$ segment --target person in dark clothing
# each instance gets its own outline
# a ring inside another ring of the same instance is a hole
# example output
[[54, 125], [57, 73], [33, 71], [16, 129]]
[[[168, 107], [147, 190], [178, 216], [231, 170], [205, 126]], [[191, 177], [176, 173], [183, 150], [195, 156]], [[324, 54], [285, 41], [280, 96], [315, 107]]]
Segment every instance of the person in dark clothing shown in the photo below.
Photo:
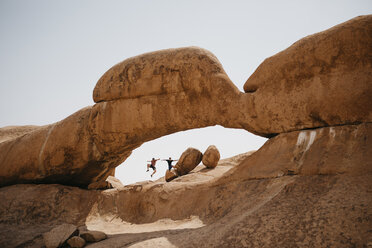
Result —
[[172, 162], [175, 161], [179, 161], [177, 160], [172, 160], [170, 156], [169, 159], [164, 159], [161, 161], [167, 161], [168, 165], [168, 170], [171, 170], [173, 166], [172, 167]]
[[152, 168], [153, 169], [153, 173], [151, 174], [151, 178], [156, 172], [156, 167], [155, 167], [157, 159], [158, 160], [160, 160], [160, 158], [158, 159], [152, 158], [152, 160], [150, 161], [146, 161], [148, 162], [152, 162], [149, 164], [147, 164], [147, 170], [146, 172], [150, 171], [149, 170], [149, 168]]

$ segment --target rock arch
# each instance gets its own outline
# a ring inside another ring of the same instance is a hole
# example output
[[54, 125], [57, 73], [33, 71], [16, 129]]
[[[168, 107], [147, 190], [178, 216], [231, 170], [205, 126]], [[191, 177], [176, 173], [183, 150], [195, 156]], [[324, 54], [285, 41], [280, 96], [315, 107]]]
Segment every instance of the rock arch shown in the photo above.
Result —
[[17, 138], [0, 143], [0, 160], [2, 164], [1, 173], [1, 186], [17, 182], [38, 182], [70, 184], [84, 187], [93, 182], [103, 180], [109, 175], [113, 174], [114, 168], [125, 160], [133, 150], [145, 142], [179, 131], [216, 125], [233, 128], [243, 128], [249, 130], [255, 130], [250, 127], [249, 104], [244, 100], [245, 94], [239, 91], [227, 76], [217, 58], [206, 50], [195, 47], [169, 49], [146, 54], [128, 59], [114, 66], [103, 75], [96, 85], [93, 95], [96, 104], [81, 110], [61, 121], [38, 129]]
[[113, 173], [115, 167], [121, 163], [130, 155], [131, 151], [145, 142], [172, 133], [189, 129], [218, 125], [231, 128], [241, 128], [262, 136], [270, 137], [278, 133], [328, 126], [334, 126], [372, 121], [372, 71], [372, 15], [355, 18], [323, 32], [306, 37], [285, 50], [264, 61], [247, 81], [244, 87], [246, 93], [240, 92], [227, 76], [217, 58], [206, 50], [195, 47], [163, 50], [142, 55], [128, 59], [116, 65], [106, 72], [98, 82], [93, 93], [95, 105], [82, 109], [61, 121], [47, 126], [36, 128], [18, 137], [0, 142], [0, 186], [18, 183], [32, 182], [55, 183], [83, 186], [102, 180]]

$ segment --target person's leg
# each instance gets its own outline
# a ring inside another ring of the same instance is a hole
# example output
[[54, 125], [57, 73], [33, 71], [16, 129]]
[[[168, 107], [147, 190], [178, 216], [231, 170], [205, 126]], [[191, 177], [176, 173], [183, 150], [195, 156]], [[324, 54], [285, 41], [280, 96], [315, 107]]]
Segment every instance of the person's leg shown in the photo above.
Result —
[[154, 169], [153, 174], [152, 172], [151, 177], [156, 173], [156, 169]]
[[150, 164], [147, 164], [147, 168], [146, 172], [150, 171], [149, 170]]

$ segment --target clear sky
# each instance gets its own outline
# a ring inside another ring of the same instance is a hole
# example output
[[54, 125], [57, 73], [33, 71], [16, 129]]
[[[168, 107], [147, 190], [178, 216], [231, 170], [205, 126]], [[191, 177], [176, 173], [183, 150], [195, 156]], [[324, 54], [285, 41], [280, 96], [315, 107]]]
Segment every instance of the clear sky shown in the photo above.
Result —
[[[359, 15], [372, 14], [372, 0], [304, 1], [246, 1], [190, 0], [178, 1], [172, 0], [138, 1], [52, 0], [0, 0], [0, 127], [12, 125], [44, 125], [58, 121], [86, 106], [94, 104], [92, 97], [93, 88], [102, 74], [115, 64], [129, 57], [155, 50], [188, 46], [198, 46], [208, 49], [217, 56], [232, 81], [242, 90], [244, 83], [262, 61], [266, 58], [286, 48], [302, 37], [324, 30]], [[243, 130], [225, 129], [221, 127], [212, 127], [172, 134], [144, 144], [133, 153], [116, 171], [116, 175], [124, 184], [150, 179], [149, 173], [145, 172], [146, 161], [154, 157], [166, 158], [170, 156], [177, 159], [187, 147], [195, 147], [204, 152], [208, 145], [215, 144], [224, 158], [258, 148], [266, 141]], [[154, 179], [164, 175], [167, 163], [163, 162], [158, 165], [158, 172]]]

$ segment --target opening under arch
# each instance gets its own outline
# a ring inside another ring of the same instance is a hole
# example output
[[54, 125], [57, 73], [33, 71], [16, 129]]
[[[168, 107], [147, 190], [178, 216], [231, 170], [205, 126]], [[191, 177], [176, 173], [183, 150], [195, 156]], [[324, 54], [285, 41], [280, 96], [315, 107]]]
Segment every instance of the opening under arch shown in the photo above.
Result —
[[120, 165], [116, 167], [115, 176], [122, 181], [123, 184], [126, 185], [142, 181], [150, 180], [154, 181], [164, 176], [168, 167], [166, 161], [158, 161], [156, 165], [157, 173], [151, 178], [152, 169], [146, 173], [146, 165], [151, 158], [155, 158], [166, 159], [170, 157], [177, 160], [188, 147], [193, 147], [199, 150], [203, 153], [209, 145], [215, 145], [218, 149], [221, 155], [221, 159], [227, 158], [253, 150], [257, 150], [265, 143], [267, 139], [253, 134], [243, 129], [232, 129], [219, 126], [212, 127], [208, 127], [183, 131], [168, 135], [159, 138], [145, 143], [141, 146], [133, 151], [131, 155]]

